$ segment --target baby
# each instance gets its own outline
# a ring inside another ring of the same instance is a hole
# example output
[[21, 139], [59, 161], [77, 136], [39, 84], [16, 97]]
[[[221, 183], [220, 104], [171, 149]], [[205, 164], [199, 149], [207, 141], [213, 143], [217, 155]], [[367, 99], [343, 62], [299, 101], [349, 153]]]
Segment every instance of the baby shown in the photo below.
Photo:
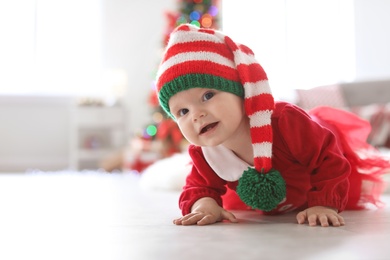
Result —
[[[383, 168], [388, 167], [380, 157], [377, 162], [384, 167], [370, 174], [361, 174], [358, 169], [371, 167], [354, 152], [356, 142], [351, 142], [351, 133], [341, 129], [345, 122], [359, 123], [363, 127], [369, 129], [369, 124], [349, 113], [325, 107], [319, 108], [309, 114], [295, 105], [284, 102], [274, 102], [265, 72], [248, 47], [234, 42], [231, 38], [216, 30], [199, 28], [185, 23], [176, 28], [172, 33], [157, 75], [157, 89], [160, 105], [177, 123], [184, 137], [190, 142], [189, 153], [192, 159], [193, 167], [186, 180], [179, 202], [183, 216], [173, 221], [178, 225], [204, 225], [226, 220], [237, 223], [236, 217], [228, 210], [257, 210], [263, 214], [279, 214], [297, 210], [296, 218], [298, 223], [303, 224], [327, 226], [341, 226], [345, 224], [344, 219], [339, 213], [347, 208], [354, 209], [363, 208], [365, 202], [377, 203], [381, 189], [362, 194], [362, 180], [370, 180], [381, 185], [381, 180], [373, 177], [383, 172]], [[357, 136], [365, 144], [366, 136]]]

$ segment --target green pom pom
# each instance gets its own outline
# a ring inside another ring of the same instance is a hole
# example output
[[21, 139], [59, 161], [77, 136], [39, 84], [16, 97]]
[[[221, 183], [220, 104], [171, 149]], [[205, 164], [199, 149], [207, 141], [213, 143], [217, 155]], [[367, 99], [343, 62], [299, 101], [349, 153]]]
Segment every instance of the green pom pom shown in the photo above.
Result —
[[243, 174], [239, 181], [237, 188], [237, 192], [243, 202], [249, 206], [253, 208], [258, 209], [265, 211], [271, 211], [284, 199], [286, 195], [286, 191], [285, 182], [279, 172], [273, 169], [266, 173], [260, 173], [253, 168], [248, 168]]

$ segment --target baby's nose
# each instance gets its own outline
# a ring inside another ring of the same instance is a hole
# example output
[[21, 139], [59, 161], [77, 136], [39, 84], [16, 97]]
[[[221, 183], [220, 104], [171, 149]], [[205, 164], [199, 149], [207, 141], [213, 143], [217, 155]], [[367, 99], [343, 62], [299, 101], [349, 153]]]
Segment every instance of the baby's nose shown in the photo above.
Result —
[[205, 111], [201, 109], [198, 109], [194, 111], [193, 116], [193, 120], [196, 121], [201, 118], [205, 116], [206, 114], [206, 112]]

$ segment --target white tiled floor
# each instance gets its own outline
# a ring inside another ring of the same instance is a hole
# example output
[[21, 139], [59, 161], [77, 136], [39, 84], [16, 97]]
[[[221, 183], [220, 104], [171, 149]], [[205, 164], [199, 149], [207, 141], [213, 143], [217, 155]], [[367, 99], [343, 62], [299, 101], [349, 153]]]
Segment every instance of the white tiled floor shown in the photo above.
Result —
[[0, 174], [0, 260], [19, 259], [107, 259], [111, 260], [124, 259], [140, 260], [159, 259], [244, 259], [344, 259], [390, 259], [390, 194], [386, 194], [383, 198], [389, 205], [383, 209], [360, 211], [347, 211], [343, 213], [347, 225], [339, 228], [332, 227], [324, 228], [295, 224], [295, 214], [279, 216], [261, 216], [253, 212], [236, 212], [236, 216], [241, 220], [238, 224], [224, 223], [201, 227], [193, 226], [174, 226], [171, 221], [180, 214], [177, 204], [178, 192], [157, 191], [153, 192], [138, 188], [138, 177], [130, 174], [85, 173], [56, 173], [48, 174]]

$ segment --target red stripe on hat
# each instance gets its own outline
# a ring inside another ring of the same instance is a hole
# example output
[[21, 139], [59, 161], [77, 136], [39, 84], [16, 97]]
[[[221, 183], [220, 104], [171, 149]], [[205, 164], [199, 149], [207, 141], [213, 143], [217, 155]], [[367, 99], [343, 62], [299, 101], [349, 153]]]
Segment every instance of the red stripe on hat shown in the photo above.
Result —
[[221, 77], [233, 81], [240, 82], [238, 76], [237, 72], [235, 69], [212, 62], [208, 61], [188, 61], [173, 66], [166, 70], [160, 77], [157, 84], [157, 90], [160, 91], [163, 85], [171, 81], [180, 76], [190, 74], [207, 74]]
[[244, 53], [248, 55], [252, 55], [253, 56], [254, 54], [252, 50], [248, 47], [242, 44], [240, 44], [239, 47], [240, 50]]
[[244, 103], [245, 107], [245, 110], [248, 116], [250, 116], [254, 113], [260, 111], [268, 110], [272, 110], [274, 107], [274, 100], [272, 96], [273, 95], [266, 93], [268, 94], [261, 94], [250, 98], [246, 98]]
[[176, 28], [174, 31], [190, 31], [191, 30], [189, 26], [185, 24], [184, 24], [182, 25], [181, 25], [177, 27]]
[[264, 173], [268, 172], [271, 168], [272, 170], [272, 159], [267, 157], [255, 157], [254, 160], [254, 164], [255, 166], [258, 165], [260, 166], [260, 169], [256, 168], [260, 173], [262, 169], [264, 169]]
[[225, 43], [228, 45], [232, 52], [236, 51], [237, 49], [238, 51], [238, 46], [236, 44], [229, 36], [225, 36], [224, 39]]
[[216, 53], [233, 61], [233, 54], [229, 49], [224, 43], [218, 43], [202, 41], [196, 41], [194, 42], [189, 42], [176, 44], [172, 46], [168, 50], [165, 55], [163, 61], [164, 62], [173, 56], [177, 55], [177, 54], [189, 52], [200, 52], [200, 50], [203, 52], [212, 52]]
[[266, 126], [258, 127], [251, 127], [250, 130], [252, 142], [253, 143], [269, 142], [272, 143], [272, 136], [273, 138], [272, 131], [272, 126], [270, 125], [264, 125]]
[[214, 30], [203, 28], [201, 28], [197, 31], [210, 34], [214, 35], [215, 33], [215, 31]]
[[266, 74], [264, 70], [259, 63], [253, 63], [248, 65], [246, 64], [240, 64], [236, 67], [239, 72], [242, 83], [249, 82], [256, 82], [262, 80], [266, 80], [268, 79]]

